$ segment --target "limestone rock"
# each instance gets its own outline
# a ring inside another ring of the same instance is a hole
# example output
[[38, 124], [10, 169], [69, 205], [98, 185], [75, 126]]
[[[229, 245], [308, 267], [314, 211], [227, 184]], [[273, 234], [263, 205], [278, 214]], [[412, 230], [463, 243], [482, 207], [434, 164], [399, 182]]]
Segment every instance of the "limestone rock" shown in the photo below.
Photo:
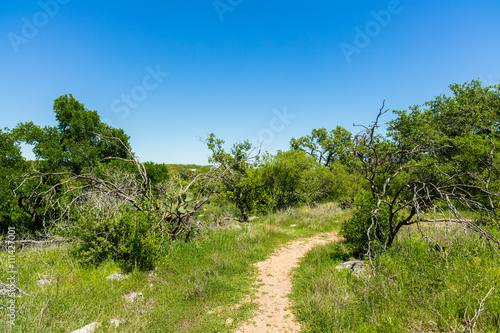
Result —
[[124, 320], [120, 319], [116, 319], [112, 318], [114, 319], [110, 319], [110, 325], [115, 327], [115, 328], [119, 327], [120, 324], [124, 323]]
[[92, 323], [87, 325], [82, 328], [79, 329], [72, 332], [70, 333], [93, 333], [101, 324], [98, 322], [94, 322]]
[[140, 292], [131, 292], [128, 294], [124, 295], [125, 300], [130, 303], [133, 303], [136, 299], [138, 297], [144, 295]]
[[355, 260], [357, 261], [351, 261], [345, 262], [336, 266], [335, 268], [339, 270], [345, 269], [349, 269], [353, 274], [359, 277], [367, 272], [364, 261]]
[[109, 275], [106, 279], [112, 280], [116, 280], [118, 281], [126, 277], [126, 275], [118, 273], [113, 273]]
[[40, 286], [51, 285], [52, 283], [56, 281], [56, 280], [51, 278], [47, 275], [45, 275], [40, 279], [35, 282]]

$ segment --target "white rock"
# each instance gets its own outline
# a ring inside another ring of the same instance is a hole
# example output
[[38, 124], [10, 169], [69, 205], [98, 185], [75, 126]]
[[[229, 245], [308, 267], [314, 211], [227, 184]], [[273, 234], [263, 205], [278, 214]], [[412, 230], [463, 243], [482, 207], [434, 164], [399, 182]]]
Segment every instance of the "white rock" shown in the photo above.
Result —
[[120, 324], [124, 323], [124, 320], [120, 319], [110, 319], [110, 324], [115, 327], [119, 327]]
[[349, 269], [353, 274], [359, 277], [367, 272], [364, 261], [354, 260], [356, 261], [351, 261], [345, 262], [336, 266], [335, 268], [339, 270], [345, 269]]
[[41, 279], [37, 280], [36, 283], [37, 284], [41, 286], [47, 285], [51, 285], [55, 280], [51, 278], [47, 275], [43, 275]]
[[124, 296], [125, 300], [130, 303], [133, 303], [135, 301], [138, 296], [142, 296], [144, 295], [140, 292], [131, 292], [129, 294], [125, 295]]
[[107, 279], [114, 280], [118, 280], [118, 281], [126, 277], [127, 276], [119, 273], [112, 273], [114, 274], [110, 274], [107, 278]]
[[99, 322], [94, 322], [92, 323], [87, 325], [82, 328], [79, 329], [72, 332], [70, 333], [92, 333], [102, 324]]

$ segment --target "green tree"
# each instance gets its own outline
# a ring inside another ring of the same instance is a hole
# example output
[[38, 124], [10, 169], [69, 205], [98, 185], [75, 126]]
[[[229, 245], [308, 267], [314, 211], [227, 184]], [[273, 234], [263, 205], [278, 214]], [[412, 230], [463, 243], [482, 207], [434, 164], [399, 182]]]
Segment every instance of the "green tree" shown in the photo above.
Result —
[[275, 208], [284, 209], [299, 203], [316, 201], [329, 196], [329, 182], [331, 174], [325, 167], [304, 151], [288, 150], [290, 151], [278, 151], [276, 155], [272, 155], [268, 154], [264, 156], [263, 162], [259, 168], [270, 201], [268, 205]]
[[351, 133], [342, 127], [338, 126], [329, 132], [325, 128], [313, 129], [311, 135], [307, 135], [299, 138], [298, 139], [292, 138], [290, 142], [291, 149], [296, 151], [300, 150], [305, 152], [314, 157], [316, 161], [328, 167], [332, 166], [332, 164], [342, 159], [345, 155], [351, 145]]
[[42, 170], [53, 171], [70, 171], [77, 174], [89, 169], [104, 158], [114, 157], [125, 158], [123, 150], [113, 142], [103, 140], [103, 136], [117, 138], [129, 147], [129, 136], [125, 134], [123, 130], [111, 127], [101, 121], [97, 111], [88, 110], [70, 94], [61, 96], [54, 101], [54, 110], [57, 126], [40, 127], [31, 122], [21, 123], [12, 131], [17, 139], [34, 146], [33, 151], [37, 159], [44, 162], [39, 165]]
[[0, 232], [5, 233], [9, 227], [15, 227], [19, 233], [30, 227], [29, 226], [30, 221], [19, 208], [16, 202], [16, 198], [13, 192], [15, 185], [12, 181], [17, 176], [28, 170], [29, 166], [22, 156], [20, 146], [13, 138], [11, 134], [8, 130], [0, 130]]
[[249, 163], [250, 156], [254, 149], [251, 144], [247, 140], [241, 143], [237, 143], [232, 146], [230, 152], [226, 152], [223, 146], [225, 141], [217, 138], [212, 132], [205, 141], [208, 147], [212, 151], [212, 155], [209, 159], [209, 163], [219, 164], [225, 168], [229, 168], [229, 172], [223, 177], [222, 185], [225, 196], [231, 201], [235, 203], [240, 213], [242, 221], [248, 221], [248, 213], [254, 209], [254, 199], [255, 191], [262, 186], [252, 180], [256, 178], [248, 178], [251, 169], [255, 167], [255, 163]]
[[439, 217], [429, 217], [428, 212], [436, 212], [448, 221], [459, 222], [500, 244], [474, 220], [464, 218], [460, 212], [465, 209], [482, 221], [494, 221], [499, 193], [498, 155], [497, 151], [498, 143], [499, 86], [483, 88], [479, 82], [474, 81], [470, 83], [449, 86], [453, 93], [452, 97], [441, 96], [423, 105], [428, 108], [412, 107], [409, 111], [396, 111], [397, 118], [390, 121], [386, 135], [377, 134], [381, 116], [388, 111], [381, 108], [374, 123], [366, 127], [353, 139], [353, 153], [356, 159], [356, 165], [363, 174], [368, 184], [368, 189], [373, 198], [369, 227], [366, 231], [368, 238], [368, 249], [370, 249], [370, 234], [379, 222], [382, 211], [387, 228], [380, 242], [384, 247], [390, 247], [400, 229], [404, 226], [416, 223], [441, 221]]
[[[79, 174], [92, 170], [94, 166], [103, 161], [108, 164], [114, 158], [122, 159], [128, 157], [121, 146], [116, 141], [105, 139], [111, 137], [119, 141], [129, 149], [129, 137], [120, 129], [113, 128], [102, 122], [97, 112], [86, 109], [83, 104], [79, 102], [70, 94], [61, 96], [54, 101], [54, 112], [58, 125], [41, 127], [32, 122], [20, 123], [12, 131], [13, 137], [17, 140], [34, 146], [33, 151], [37, 160], [35, 164], [36, 171], [43, 173], [69, 172], [75, 174]], [[18, 206], [29, 215], [34, 222], [33, 228], [39, 230], [43, 228], [46, 220], [54, 217], [58, 213], [43, 208], [44, 204], [42, 197], [33, 193], [32, 189], [37, 187], [38, 193], [51, 189], [58, 191], [58, 187], [53, 186], [59, 181], [53, 177], [43, 177], [40, 183], [33, 179], [25, 183], [23, 188], [18, 191]]]

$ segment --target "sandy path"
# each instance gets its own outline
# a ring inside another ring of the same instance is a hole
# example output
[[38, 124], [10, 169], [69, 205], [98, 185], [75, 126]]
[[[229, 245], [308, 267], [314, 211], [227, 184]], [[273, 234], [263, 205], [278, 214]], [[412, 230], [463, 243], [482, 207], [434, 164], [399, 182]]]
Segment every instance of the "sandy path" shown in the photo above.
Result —
[[292, 290], [291, 275], [292, 268], [297, 267], [300, 259], [315, 245], [322, 244], [337, 240], [336, 233], [328, 233], [305, 239], [294, 241], [289, 243], [277, 251], [268, 259], [256, 264], [259, 270], [257, 300], [259, 307], [258, 313], [247, 323], [239, 327], [236, 331], [237, 333], [252, 332], [260, 333], [269, 332], [299, 332], [301, 328], [299, 324], [294, 321], [294, 316], [290, 310], [291, 303], [288, 297]]

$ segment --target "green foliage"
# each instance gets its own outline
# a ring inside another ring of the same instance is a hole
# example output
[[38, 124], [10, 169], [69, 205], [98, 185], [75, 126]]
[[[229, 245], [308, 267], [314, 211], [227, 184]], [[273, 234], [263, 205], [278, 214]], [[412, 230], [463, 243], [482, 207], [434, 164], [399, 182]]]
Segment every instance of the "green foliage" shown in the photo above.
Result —
[[348, 160], [346, 154], [352, 143], [351, 140], [351, 133], [346, 130], [341, 126], [337, 126], [335, 129], [328, 132], [325, 128], [313, 129], [311, 134], [297, 139], [293, 138], [291, 139], [290, 144], [292, 150], [301, 151], [305, 151], [310, 155], [314, 157], [317, 162], [329, 167], [334, 163], [338, 161], [347, 162]]
[[[262, 178], [269, 195], [269, 206], [280, 209], [285, 209], [296, 204], [307, 202], [310, 195], [318, 189], [318, 185], [321, 185], [322, 177], [326, 173], [322, 173], [321, 166], [313, 157], [308, 155], [303, 151], [295, 151], [291, 150], [284, 152], [279, 150], [275, 156], [268, 154], [264, 157], [260, 170]], [[309, 180], [316, 181], [316, 186], [310, 187]]]
[[188, 217], [189, 218], [196, 212], [196, 201], [193, 194], [182, 191], [172, 193], [166, 193], [164, 197], [160, 199], [158, 199], [156, 203], [160, 211], [163, 228], [167, 228], [167, 235], [173, 239], [178, 237], [183, 229], [182, 227]]
[[15, 227], [18, 233], [26, 232], [32, 227], [30, 219], [20, 208], [17, 203], [17, 199], [14, 195], [14, 190], [16, 183], [13, 178], [20, 175], [28, 170], [29, 166], [21, 154], [21, 150], [18, 143], [12, 137], [11, 132], [0, 130], [0, 233], [5, 233], [9, 227]]
[[334, 163], [330, 165], [329, 187], [329, 194], [328, 199], [340, 202], [346, 202], [351, 203], [356, 196], [363, 190], [365, 180], [357, 173], [348, 166], [347, 166], [342, 163]]
[[143, 164], [146, 170], [147, 175], [150, 181], [150, 183], [153, 188], [164, 182], [168, 181], [170, 178], [170, 172], [168, 168], [165, 164], [159, 164], [152, 162], [145, 162]]
[[[367, 253], [370, 242], [372, 247], [376, 250], [378, 246], [384, 245], [388, 235], [389, 223], [389, 210], [387, 205], [381, 205], [380, 209], [374, 214], [376, 206], [376, 200], [369, 192], [364, 192], [356, 198], [351, 218], [342, 223], [342, 227], [339, 235], [345, 238], [345, 242], [351, 247], [354, 254], [358, 255]], [[397, 214], [395, 219], [397, 222]]]
[[120, 129], [113, 128], [102, 122], [97, 112], [86, 109], [83, 104], [78, 101], [70, 94], [61, 96], [54, 101], [54, 112], [58, 125], [53, 127], [47, 126], [42, 128], [31, 122], [21, 123], [13, 129], [13, 133], [17, 139], [34, 146], [33, 151], [38, 159], [46, 162], [42, 166], [42, 171], [48, 172], [69, 171], [80, 174], [84, 169], [88, 169], [104, 158], [115, 157], [125, 158], [124, 152], [115, 144], [102, 139], [102, 136], [114, 137], [119, 139], [128, 146], [129, 137]]
[[[61, 96], [54, 101], [54, 110], [57, 126], [39, 127], [32, 122], [20, 123], [11, 131], [14, 139], [34, 146], [33, 151], [37, 159], [34, 171], [44, 173], [71, 172], [75, 174], [79, 174], [93, 170], [98, 164], [109, 163], [114, 158], [127, 158], [127, 153], [121, 146], [130, 148], [128, 136], [120, 129], [113, 128], [102, 122], [97, 112], [87, 109], [70, 94]], [[29, 218], [33, 221], [31, 231], [40, 231], [44, 229], [48, 221], [56, 219], [60, 216], [61, 212], [51, 207], [47, 207], [45, 202], [37, 195], [33, 191], [40, 193], [48, 190], [55, 191], [52, 196], [57, 199], [61, 186], [53, 187], [60, 180], [56, 177], [44, 177], [41, 182], [35, 181], [25, 182], [23, 187], [17, 192], [19, 205], [25, 212], [29, 214]], [[123, 146], [116, 145], [119, 140]]]
[[115, 214], [102, 214], [90, 211], [80, 217], [78, 223], [73, 231], [73, 235], [78, 241], [73, 251], [74, 255], [83, 263], [89, 265], [98, 265], [110, 259], [115, 261], [126, 272], [136, 269], [144, 271], [151, 270], [154, 266], [160, 254], [160, 248], [162, 244], [162, 240], [155, 226], [143, 212], [135, 212], [123, 207]]
[[[453, 97], [439, 96], [432, 101], [425, 103], [423, 107], [415, 106], [408, 111], [395, 111], [397, 117], [389, 122], [386, 135], [377, 134], [380, 123], [380, 117], [385, 113], [384, 106], [380, 109], [375, 122], [354, 137], [352, 150], [356, 159], [351, 164], [366, 178], [367, 189], [376, 200], [376, 206], [387, 210], [387, 232], [383, 232], [378, 239], [383, 247], [390, 247], [400, 229], [410, 224], [430, 212], [449, 212], [452, 220], [464, 220], [459, 211], [465, 210], [490, 222], [495, 219], [500, 188], [500, 161], [497, 149], [500, 143], [500, 128], [498, 122], [500, 111], [500, 85], [493, 87], [482, 87], [480, 82], [473, 81], [462, 85], [450, 85]], [[365, 218], [360, 218], [359, 231], [368, 232], [367, 228], [372, 225], [365, 222]], [[405, 216], [398, 219], [396, 213]]]
[[242, 220], [247, 221], [249, 212], [253, 211], [258, 207], [255, 198], [256, 192], [261, 186], [256, 177], [249, 177], [251, 171], [256, 165], [250, 161], [253, 148], [247, 139], [243, 142], [234, 144], [230, 150], [230, 152], [226, 152], [223, 146], [225, 141], [218, 138], [212, 132], [206, 140], [207, 147], [212, 151], [212, 155], [209, 159], [209, 163], [214, 163], [225, 168], [230, 167], [229, 172], [223, 176], [223, 180], [221, 185], [223, 193], [221, 197], [235, 204], [238, 208]]
[[[431, 180], [437, 183], [447, 179], [442, 174], [452, 176], [449, 183], [454, 184], [460, 182], [467, 186], [471, 197], [475, 197], [486, 207], [492, 210], [490, 199], [495, 199], [488, 195], [484, 195], [483, 191], [496, 192], [500, 191], [499, 174], [497, 166], [500, 162], [497, 149], [500, 143], [500, 130], [498, 119], [500, 112], [500, 85], [487, 87], [483, 87], [479, 81], [474, 80], [461, 85], [457, 84], [450, 85], [453, 96], [442, 95], [426, 103], [422, 107], [414, 106], [408, 111], [395, 111], [397, 118], [389, 123], [389, 135], [393, 138], [401, 138], [405, 143], [410, 144], [412, 148], [424, 149], [428, 152], [420, 154], [414, 161], [427, 164], [434, 163], [439, 165], [441, 173], [430, 168], [413, 173], [412, 177], [424, 181]], [[460, 209], [464, 206], [459, 204]]]

